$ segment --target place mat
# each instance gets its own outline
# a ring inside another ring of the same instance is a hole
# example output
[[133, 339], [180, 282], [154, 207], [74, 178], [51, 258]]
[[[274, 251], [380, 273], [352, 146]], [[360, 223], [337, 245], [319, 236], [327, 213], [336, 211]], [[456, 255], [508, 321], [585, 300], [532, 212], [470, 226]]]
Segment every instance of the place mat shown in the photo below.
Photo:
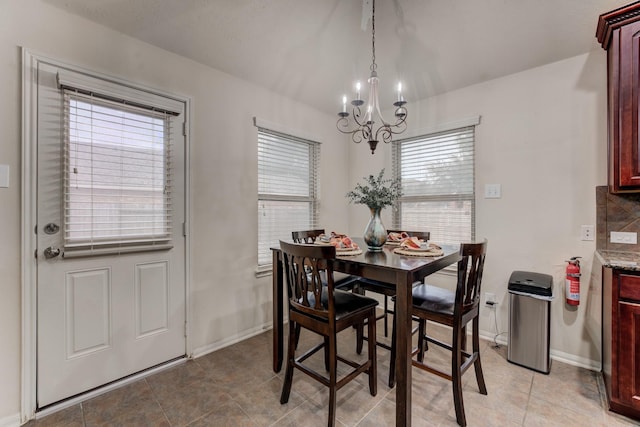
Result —
[[336, 256], [352, 256], [359, 255], [363, 253], [362, 249], [358, 248], [345, 248], [341, 249], [336, 249]]
[[427, 257], [435, 257], [445, 255], [442, 249], [431, 248], [428, 250], [423, 251], [419, 250], [413, 250], [402, 248], [394, 248], [393, 252], [400, 255], [410, 256]]

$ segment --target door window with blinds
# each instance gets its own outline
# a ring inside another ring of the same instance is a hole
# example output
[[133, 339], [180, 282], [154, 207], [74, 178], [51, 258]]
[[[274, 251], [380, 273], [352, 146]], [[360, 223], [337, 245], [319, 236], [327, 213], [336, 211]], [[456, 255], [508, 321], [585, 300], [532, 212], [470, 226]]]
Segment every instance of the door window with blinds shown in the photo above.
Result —
[[475, 232], [474, 125], [394, 142], [393, 161], [394, 175], [401, 180], [403, 194], [398, 203], [398, 208], [394, 213], [394, 224], [396, 228], [429, 231], [432, 240], [438, 243], [446, 243], [457, 244], [474, 240]]
[[171, 248], [172, 228], [172, 119], [178, 113], [148, 105], [117, 98], [111, 95], [61, 84], [64, 97], [64, 135], [63, 142], [64, 162], [63, 215], [65, 256], [105, 254], [153, 249]]
[[319, 143], [275, 132], [262, 128], [258, 129], [258, 266], [270, 266], [272, 259], [270, 248], [278, 245], [279, 240], [290, 240], [292, 231], [316, 228], [318, 211], [317, 188], [317, 177], [319, 161]]

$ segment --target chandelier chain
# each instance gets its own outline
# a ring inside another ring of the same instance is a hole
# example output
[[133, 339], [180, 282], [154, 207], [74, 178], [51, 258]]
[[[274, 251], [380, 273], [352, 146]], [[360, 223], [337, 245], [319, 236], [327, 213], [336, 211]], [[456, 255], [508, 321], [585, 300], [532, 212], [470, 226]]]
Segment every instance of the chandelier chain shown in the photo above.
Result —
[[373, 0], [372, 3], [372, 64], [370, 68], [371, 72], [376, 71], [377, 67], [377, 65], [375, 61], [375, 0]]

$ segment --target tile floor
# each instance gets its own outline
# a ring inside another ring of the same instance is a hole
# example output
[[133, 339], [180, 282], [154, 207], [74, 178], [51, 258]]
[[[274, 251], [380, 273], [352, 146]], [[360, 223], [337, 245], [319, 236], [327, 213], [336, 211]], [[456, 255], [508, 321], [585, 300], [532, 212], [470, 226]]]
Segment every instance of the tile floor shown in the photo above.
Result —
[[[281, 406], [279, 399], [283, 380], [282, 373], [276, 374], [271, 369], [271, 335], [270, 330], [245, 341], [169, 369], [71, 407], [30, 422], [29, 426], [234, 426], [326, 426], [328, 390], [301, 372], [294, 370], [294, 382], [289, 402]], [[506, 346], [496, 348], [493, 342], [483, 341], [481, 355], [488, 396], [479, 395], [473, 368], [463, 376], [465, 412], [469, 426], [625, 426], [640, 424], [609, 412], [604, 408], [602, 382], [594, 372], [553, 361], [550, 375], [541, 374], [509, 363], [506, 359]], [[395, 391], [386, 385], [389, 366], [389, 352], [378, 347], [378, 393], [374, 398], [368, 393], [367, 375], [361, 375], [338, 392], [337, 426], [356, 426], [360, 427], [393, 426], [395, 417]], [[433, 375], [413, 369], [413, 426], [456, 426], [450, 383]], [[355, 334], [350, 330], [342, 333], [338, 343], [339, 353], [355, 358]], [[446, 363], [446, 353], [433, 345], [427, 356], [436, 363]], [[303, 334], [300, 347], [319, 340], [312, 334]], [[323, 367], [322, 355], [311, 357], [310, 362], [319, 370]], [[444, 337], [445, 329], [437, 331]], [[379, 325], [378, 334], [381, 341], [381, 329]]]

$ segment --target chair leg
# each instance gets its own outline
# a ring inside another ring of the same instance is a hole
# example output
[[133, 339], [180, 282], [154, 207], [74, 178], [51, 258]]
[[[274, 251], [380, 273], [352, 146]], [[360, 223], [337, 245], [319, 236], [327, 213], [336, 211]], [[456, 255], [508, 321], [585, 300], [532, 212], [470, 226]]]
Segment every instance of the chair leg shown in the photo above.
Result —
[[[370, 363], [370, 367], [368, 372], [369, 378], [369, 382], [370, 394], [375, 397], [377, 393], [377, 369], [376, 340], [372, 339], [368, 339], [368, 354]], [[374, 311], [368, 322], [368, 337], [376, 337], [376, 316]]]
[[383, 316], [384, 324], [384, 336], [388, 338], [388, 297], [386, 294], [384, 297], [384, 312]]
[[328, 427], [335, 427], [336, 407], [336, 400], [337, 402], [336, 394], [337, 372], [337, 354], [336, 335], [334, 334], [327, 338], [325, 342], [328, 343], [329, 351], [329, 404]]
[[296, 324], [295, 327], [296, 334], [295, 335], [295, 348], [297, 349], [299, 344], [300, 334], [301, 328], [299, 324]]
[[457, 422], [460, 426], [465, 427], [466, 423], [463, 400], [462, 391], [461, 367], [462, 359], [461, 347], [462, 343], [462, 338], [461, 334], [464, 330], [459, 325], [453, 324], [452, 356], [452, 361], [451, 368], [453, 388], [453, 396]]
[[392, 336], [391, 343], [390, 362], [388, 382], [388, 386], [392, 389], [395, 385], [396, 351], [396, 320], [395, 315], [392, 324]]
[[364, 323], [360, 323], [355, 326], [356, 328], [356, 352], [359, 356], [362, 352], [364, 339], [363, 333], [364, 327]]
[[466, 352], [467, 348], [467, 334], [466, 325], [464, 325], [461, 329], [461, 349], [465, 350]]
[[487, 391], [482, 369], [480, 357], [479, 329], [479, 319], [477, 316], [473, 321], [472, 331], [473, 335], [472, 339], [473, 351], [476, 355], [476, 359], [474, 363], [474, 367], [477, 381], [480, 393], [487, 396]]
[[300, 330], [290, 320], [289, 325], [289, 336], [285, 376], [280, 401], [281, 404], [284, 404], [288, 402], [292, 385], [293, 373], [294, 366], [293, 363], [295, 355], [296, 339], [296, 329]]
[[[360, 286], [357, 281], [351, 289], [351, 292], [355, 294], [357, 294], [364, 295], [364, 291], [362, 291]], [[357, 328], [357, 325], [355, 324], [351, 327], [355, 329]]]
[[329, 339], [328, 337], [324, 337], [324, 351], [325, 367], [326, 371], [330, 371], [330, 363], [331, 353], [329, 347]]
[[418, 350], [417, 360], [422, 363], [424, 362], [424, 354], [427, 349], [428, 343], [426, 339], [426, 320], [419, 318], [418, 335]]

